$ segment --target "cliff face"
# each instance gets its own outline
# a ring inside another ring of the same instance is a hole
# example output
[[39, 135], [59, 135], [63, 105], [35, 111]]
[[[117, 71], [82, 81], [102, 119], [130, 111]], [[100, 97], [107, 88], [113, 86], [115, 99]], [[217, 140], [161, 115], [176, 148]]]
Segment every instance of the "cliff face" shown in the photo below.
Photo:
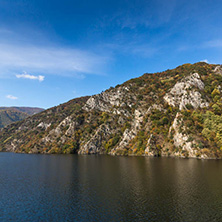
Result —
[[196, 63], [195, 65], [187, 64], [180, 66], [175, 69], [155, 74], [145, 74], [139, 78], [133, 79], [99, 94], [88, 97], [77, 98], [59, 106], [52, 108], [34, 116], [17, 123], [11, 125], [3, 129], [0, 134], [0, 150], [5, 151], [36, 153], [67, 153], [90, 154], [135, 155], [160, 156], [171, 156], [205, 158], [222, 158], [222, 115], [222, 67], [220, 66], [203, 63]]
[[197, 73], [193, 73], [195, 74], [191, 74], [175, 84], [168, 94], [167, 93], [164, 97], [165, 101], [170, 105], [174, 107], [176, 106], [180, 109], [178, 110], [186, 109], [186, 105], [191, 104], [195, 109], [200, 108], [208, 107], [209, 103], [204, 95], [203, 96], [204, 92], [205, 85], [201, 79], [199, 74]]

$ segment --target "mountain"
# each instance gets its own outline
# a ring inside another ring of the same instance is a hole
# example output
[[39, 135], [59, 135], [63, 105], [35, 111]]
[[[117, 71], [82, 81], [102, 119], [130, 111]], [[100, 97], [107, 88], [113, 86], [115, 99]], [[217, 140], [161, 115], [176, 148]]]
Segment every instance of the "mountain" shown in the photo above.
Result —
[[22, 120], [28, 117], [28, 116], [36, 114], [44, 110], [44, 109], [39, 108], [25, 107], [0, 107], [0, 128], [2, 128], [14, 122]]
[[29, 115], [33, 115], [43, 111], [45, 110], [43, 108], [31, 107], [0, 107], [0, 111], [3, 110], [10, 110], [17, 111], [25, 113]]
[[132, 79], [114, 88], [112, 87], [102, 93], [88, 97], [83, 97], [75, 99], [56, 107], [47, 110], [18, 122], [11, 124], [0, 131], [0, 146], [2, 151], [33, 153], [67, 153], [90, 154], [133, 155], [160, 156], [186, 157], [203, 158], [222, 158], [222, 66], [209, 64], [201, 62], [193, 64], [185, 64], [174, 69], [152, 74], [147, 73], [138, 78]]

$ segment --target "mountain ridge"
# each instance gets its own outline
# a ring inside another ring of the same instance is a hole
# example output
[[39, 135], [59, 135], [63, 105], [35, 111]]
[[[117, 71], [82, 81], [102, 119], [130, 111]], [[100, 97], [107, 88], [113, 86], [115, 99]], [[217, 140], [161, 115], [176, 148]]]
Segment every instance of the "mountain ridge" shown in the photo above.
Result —
[[44, 110], [45, 109], [34, 107], [17, 107], [13, 106], [15, 107], [0, 107], [0, 128], [2, 128], [14, 122], [22, 120], [28, 117], [28, 116], [36, 114]]
[[0, 133], [0, 151], [7, 151], [31, 153], [67, 153], [90, 154], [133, 155], [158, 156], [187, 157], [210, 159], [222, 159], [222, 89], [222, 66], [200, 62], [193, 64], [184, 64], [174, 69], [152, 74], [146, 73], [140, 77], [132, 79], [93, 96], [77, 98], [59, 106], [51, 108], [33, 116], [4, 128]]

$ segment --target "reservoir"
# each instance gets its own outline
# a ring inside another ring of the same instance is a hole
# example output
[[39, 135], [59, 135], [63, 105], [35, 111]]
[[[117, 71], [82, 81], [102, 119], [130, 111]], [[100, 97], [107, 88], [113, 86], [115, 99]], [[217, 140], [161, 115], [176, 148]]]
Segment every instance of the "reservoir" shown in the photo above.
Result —
[[222, 215], [222, 160], [207, 160], [187, 159], [140, 157], [129, 157], [98, 155], [55, 155], [0, 153], [0, 221], [221, 221]]

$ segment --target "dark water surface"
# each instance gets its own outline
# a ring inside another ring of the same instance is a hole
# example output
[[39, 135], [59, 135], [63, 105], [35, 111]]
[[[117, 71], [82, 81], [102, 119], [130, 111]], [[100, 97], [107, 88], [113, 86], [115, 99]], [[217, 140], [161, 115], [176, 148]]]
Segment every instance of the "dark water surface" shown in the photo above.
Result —
[[0, 221], [222, 221], [222, 161], [210, 160], [181, 159], [138, 157], [87, 156], [67, 155], [35, 155], [4, 153], [0, 153]]

